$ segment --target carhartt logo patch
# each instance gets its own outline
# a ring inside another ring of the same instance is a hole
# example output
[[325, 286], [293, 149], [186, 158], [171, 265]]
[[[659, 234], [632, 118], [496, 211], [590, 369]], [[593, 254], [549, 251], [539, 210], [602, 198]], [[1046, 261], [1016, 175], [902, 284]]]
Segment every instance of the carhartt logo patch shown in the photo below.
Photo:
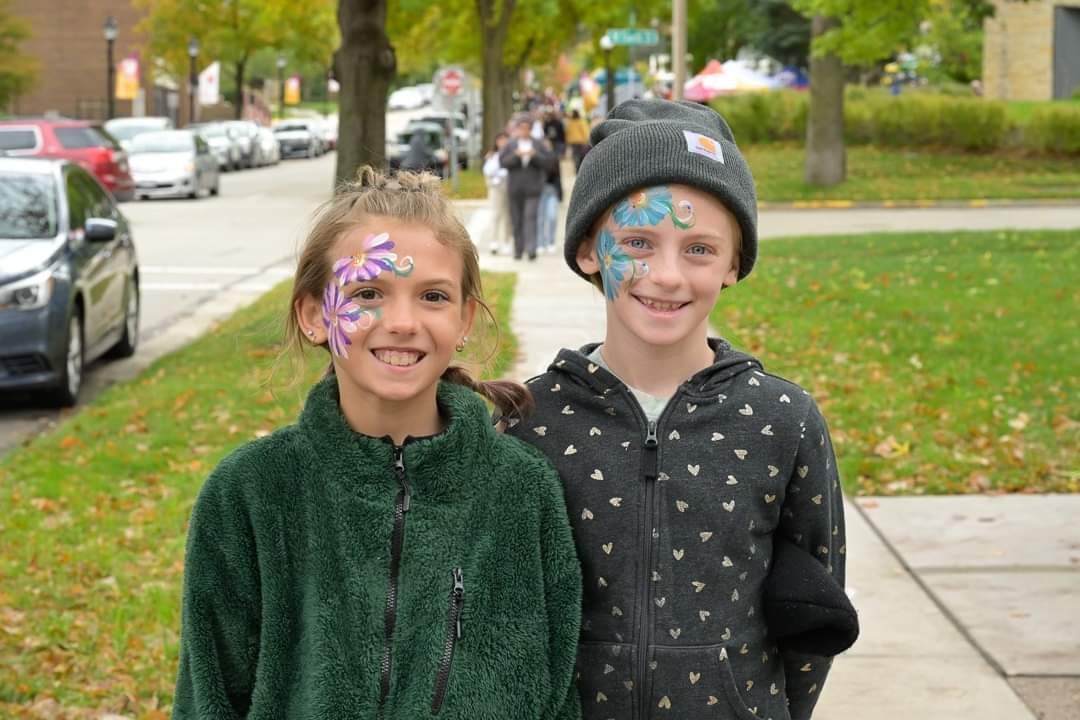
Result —
[[722, 154], [722, 150], [718, 141], [703, 135], [689, 131], [683, 130], [686, 139], [688, 151], [692, 153], [701, 155], [724, 164], [724, 159]]

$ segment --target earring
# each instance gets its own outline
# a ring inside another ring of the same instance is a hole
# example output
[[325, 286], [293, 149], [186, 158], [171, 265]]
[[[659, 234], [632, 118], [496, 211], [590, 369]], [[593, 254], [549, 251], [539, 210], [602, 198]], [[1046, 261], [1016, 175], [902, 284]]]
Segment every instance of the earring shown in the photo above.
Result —
[[306, 335], [310, 338], [308, 339], [313, 339], [314, 337], [314, 331], [311, 329], [306, 329]]
[[458, 343], [455, 348], [458, 352], [462, 352], [464, 349], [468, 341], [468, 337], [464, 336]]

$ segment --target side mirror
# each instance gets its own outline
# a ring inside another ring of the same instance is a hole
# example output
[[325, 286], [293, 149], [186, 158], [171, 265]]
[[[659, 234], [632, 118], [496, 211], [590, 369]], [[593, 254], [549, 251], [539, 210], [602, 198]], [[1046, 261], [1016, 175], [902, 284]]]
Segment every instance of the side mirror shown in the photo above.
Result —
[[84, 232], [84, 236], [87, 241], [94, 242], [107, 242], [113, 240], [116, 235], [118, 226], [116, 221], [104, 218], [89, 218], [85, 221]]

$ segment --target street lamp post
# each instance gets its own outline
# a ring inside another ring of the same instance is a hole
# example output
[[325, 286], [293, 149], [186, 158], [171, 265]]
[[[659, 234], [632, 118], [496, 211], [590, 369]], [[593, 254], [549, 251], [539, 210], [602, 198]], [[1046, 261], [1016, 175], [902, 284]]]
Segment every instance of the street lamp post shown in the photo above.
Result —
[[611, 61], [611, 54], [614, 44], [606, 33], [600, 40], [600, 47], [604, 51], [605, 65], [605, 87], [607, 99], [607, 111], [609, 114], [615, 105], [615, 79]]
[[278, 110], [278, 115], [279, 119], [284, 117], [284, 102], [285, 96], [284, 71], [286, 64], [286, 59], [283, 54], [279, 54], [276, 61], [279, 99]]
[[114, 94], [115, 73], [114, 58], [114, 43], [118, 33], [118, 21], [112, 16], [108, 16], [103, 27], [103, 31], [107, 46], [107, 70], [106, 109], [107, 119], [111, 119], [115, 116]]
[[196, 117], [196, 106], [197, 98], [198, 76], [196, 70], [196, 60], [199, 54], [200, 49], [200, 45], [197, 38], [191, 37], [188, 42], [187, 51], [190, 59], [189, 76], [189, 125], [195, 123]]

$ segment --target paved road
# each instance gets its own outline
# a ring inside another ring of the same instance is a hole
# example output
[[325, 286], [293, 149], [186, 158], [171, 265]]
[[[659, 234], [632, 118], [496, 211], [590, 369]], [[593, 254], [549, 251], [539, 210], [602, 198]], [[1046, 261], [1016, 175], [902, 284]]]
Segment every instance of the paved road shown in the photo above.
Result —
[[[207, 318], [222, 315], [250, 301], [290, 275], [296, 250], [310, 221], [312, 211], [331, 194], [335, 156], [330, 154], [314, 160], [293, 160], [271, 167], [223, 175], [220, 197], [195, 200], [163, 200], [126, 203], [121, 208], [132, 223], [141, 271], [143, 308], [140, 350], [135, 359], [121, 363], [97, 362], [88, 371], [82, 397], [84, 403], [113, 382], [130, 376], [154, 359], [205, 328]], [[0, 411], [0, 455], [31, 434], [51, 426], [65, 414], [40, 406], [35, 396], [0, 396], [5, 408]], [[184, 322], [192, 326], [190, 334], [178, 330]]]

